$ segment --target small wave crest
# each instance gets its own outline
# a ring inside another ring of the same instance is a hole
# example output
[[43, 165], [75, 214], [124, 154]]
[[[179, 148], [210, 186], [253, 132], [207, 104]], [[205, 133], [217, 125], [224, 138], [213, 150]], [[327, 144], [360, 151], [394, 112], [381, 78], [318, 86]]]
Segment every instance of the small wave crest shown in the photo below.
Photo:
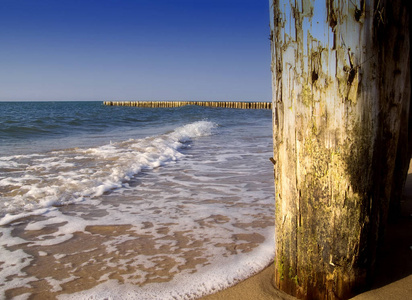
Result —
[[97, 197], [113, 189], [120, 188], [128, 184], [132, 178], [144, 170], [152, 169], [185, 157], [181, 150], [189, 147], [194, 138], [212, 135], [217, 124], [207, 121], [199, 121], [177, 128], [171, 132], [161, 135], [148, 137], [143, 139], [131, 139], [126, 141], [108, 144], [98, 147], [85, 149], [79, 148], [61, 150], [42, 154], [23, 155], [3, 157], [0, 158], [0, 192], [2, 196], [0, 207], [2, 213], [12, 213], [71, 203], [81, 201], [85, 198]]

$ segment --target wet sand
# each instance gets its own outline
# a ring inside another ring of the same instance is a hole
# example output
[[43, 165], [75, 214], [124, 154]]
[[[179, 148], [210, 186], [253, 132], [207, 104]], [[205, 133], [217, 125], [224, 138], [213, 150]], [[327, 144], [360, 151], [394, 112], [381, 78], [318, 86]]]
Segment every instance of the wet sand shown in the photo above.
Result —
[[[403, 193], [402, 210], [402, 214], [400, 218], [396, 223], [388, 224], [385, 238], [384, 245], [379, 254], [375, 280], [371, 290], [358, 295], [352, 299], [356, 300], [411, 299], [412, 295], [412, 162], [409, 168], [407, 182]], [[288, 295], [275, 289], [272, 284], [273, 280], [274, 267], [273, 263], [264, 270], [256, 275], [232, 287], [214, 294], [201, 298], [203, 300], [245, 300], [256, 299], [260, 300], [279, 299], [291, 300], [295, 298]]]

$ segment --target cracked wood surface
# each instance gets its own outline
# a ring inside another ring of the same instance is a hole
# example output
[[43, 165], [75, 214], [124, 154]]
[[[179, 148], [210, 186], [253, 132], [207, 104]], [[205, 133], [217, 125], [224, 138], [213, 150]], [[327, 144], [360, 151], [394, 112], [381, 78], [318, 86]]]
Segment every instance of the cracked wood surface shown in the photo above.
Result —
[[346, 298], [357, 293], [367, 286], [374, 267], [376, 250], [384, 230], [391, 199], [396, 202], [392, 187], [394, 182], [404, 182], [410, 155], [408, 144], [408, 128], [410, 105], [410, 70], [409, 19], [406, 1], [322, 0], [312, 1], [272, 0], [270, 6], [273, 89], [273, 114], [276, 202], [276, 235], [275, 284], [278, 288], [299, 298], [334, 299]]

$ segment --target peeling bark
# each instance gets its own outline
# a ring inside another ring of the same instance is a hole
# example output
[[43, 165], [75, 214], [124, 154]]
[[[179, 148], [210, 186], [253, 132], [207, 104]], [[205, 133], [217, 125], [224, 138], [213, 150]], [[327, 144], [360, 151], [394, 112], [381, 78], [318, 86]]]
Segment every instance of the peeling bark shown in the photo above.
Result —
[[271, 0], [271, 34], [273, 89], [273, 118], [276, 198], [276, 231], [275, 286], [290, 294], [305, 299], [341, 299], [350, 297], [367, 286], [372, 276], [378, 242], [382, 237], [390, 206], [396, 208], [396, 194], [405, 178], [410, 156], [410, 146], [408, 147], [410, 103], [410, 54], [409, 13], [406, 0], [387, 1], [337, 0]]

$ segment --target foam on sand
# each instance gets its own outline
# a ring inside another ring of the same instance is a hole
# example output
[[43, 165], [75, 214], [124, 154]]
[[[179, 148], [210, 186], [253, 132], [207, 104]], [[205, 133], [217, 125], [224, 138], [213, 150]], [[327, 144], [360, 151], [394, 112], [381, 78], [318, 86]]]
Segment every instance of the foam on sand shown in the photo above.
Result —
[[[119, 285], [119, 282], [115, 280], [109, 280], [89, 290], [67, 295], [61, 295], [58, 299], [99, 299], [103, 298], [112, 299], [162, 299], [166, 300], [171, 299], [194, 299], [209, 294], [214, 291], [225, 289], [235, 284], [260, 271], [270, 263], [273, 259], [274, 240], [269, 238], [266, 243], [260, 245], [258, 249], [251, 254], [247, 254], [240, 258], [227, 259], [221, 262], [217, 261], [213, 263], [213, 267], [205, 267], [202, 272], [181, 274], [175, 277], [172, 281], [163, 283], [150, 284], [140, 287], [135, 285], [127, 284]], [[224, 262], [224, 268], [220, 264]]]
[[272, 166], [266, 161], [272, 150], [269, 142], [271, 132], [229, 140], [213, 122], [201, 121], [179, 127], [166, 133], [141, 139], [131, 139], [96, 147], [67, 149], [32, 155], [2, 157], [3, 166], [8, 164], [7, 175], [0, 179], [0, 187], [7, 197], [1, 205], [10, 211], [0, 219], [0, 290], [4, 298], [33, 296], [51, 298], [99, 299], [103, 298], [124, 299], [191, 299], [229, 286], [259, 271], [272, 261], [274, 249], [273, 228], [273, 197]]

